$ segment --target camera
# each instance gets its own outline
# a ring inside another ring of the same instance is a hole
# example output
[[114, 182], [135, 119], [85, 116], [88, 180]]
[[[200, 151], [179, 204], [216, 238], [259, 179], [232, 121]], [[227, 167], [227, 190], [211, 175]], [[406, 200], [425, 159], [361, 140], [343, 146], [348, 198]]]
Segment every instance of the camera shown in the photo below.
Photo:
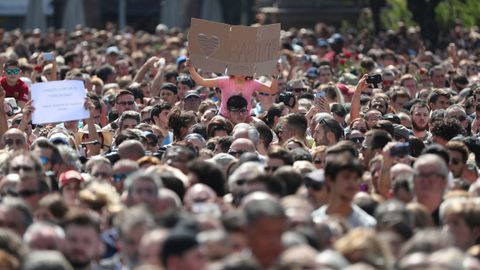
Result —
[[406, 156], [410, 154], [410, 145], [407, 141], [407, 143], [398, 143], [391, 148], [390, 151], [390, 155], [394, 157], [402, 157]]
[[291, 108], [293, 108], [295, 107], [296, 101], [295, 97], [292, 92], [284, 92], [279, 95], [278, 100], [279, 104], [280, 102], [284, 103], [287, 106]]
[[366, 81], [367, 84], [371, 84], [375, 87], [373, 88], [378, 88], [378, 83], [379, 85], [382, 81], [382, 77], [381, 74], [375, 74], [373, 75], [369, 75]]

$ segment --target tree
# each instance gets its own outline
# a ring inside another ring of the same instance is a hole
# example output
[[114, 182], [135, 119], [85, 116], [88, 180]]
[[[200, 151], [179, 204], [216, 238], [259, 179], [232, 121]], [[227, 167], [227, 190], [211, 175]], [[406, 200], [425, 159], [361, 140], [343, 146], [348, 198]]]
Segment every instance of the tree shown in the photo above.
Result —
[[421, 33], [422, 37], [426, 39], [430, 43], [425, 44], [427, 48], [432, 49], [436, 48], [438, 41], [439, 28], [436, 19], [436, 14], [435, 12], [436, 8], [441, 1], [442, 0], [407, 0], [407, 8], [411, 11], [412, 15], [414, 21], [417, 22], [421, 29]]

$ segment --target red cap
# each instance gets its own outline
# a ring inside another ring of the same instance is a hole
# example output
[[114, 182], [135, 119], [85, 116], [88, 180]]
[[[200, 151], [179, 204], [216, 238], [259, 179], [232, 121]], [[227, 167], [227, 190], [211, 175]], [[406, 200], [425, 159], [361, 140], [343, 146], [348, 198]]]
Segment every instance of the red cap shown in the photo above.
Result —
[[73, 170], [69, 170], [61, 174], [59, 178], [59, 182], [60, 188], [64, 187], [66, 185], [75, 181], [82, 182], [84, 182], [84, 180], [80, 173], [77, 171]]

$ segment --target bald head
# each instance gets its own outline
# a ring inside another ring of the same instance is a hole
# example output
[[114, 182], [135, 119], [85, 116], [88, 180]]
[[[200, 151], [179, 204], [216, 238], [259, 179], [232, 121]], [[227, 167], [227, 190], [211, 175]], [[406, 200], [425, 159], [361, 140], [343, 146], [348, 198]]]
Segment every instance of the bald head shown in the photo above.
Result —
[[413, 168], [407, 164], [399, 163], [391, 167], [390, 171], [391, 179], [394, 180], [399, 176], [402, 175], [412, 175], [413, 173]]
[[118, 149], [118, 153], [120, 157], [120, 159], [129, 159], [135, 161], [145, 156], [145, 149], [143, 145], [138, 141], [134, 140], [128, 140], [121, 143]]
[[253, 153], [257, 151], [256, 150], [254, 143], [250, 140], [245, 138], [239, 138], [235, 140], [230, 147], [229, 152], [229, 153], [232, 152], [232, 155], [236, 156], [236, 153], [240, 153], [240, 155], [245, 152], [249, 152]]
[[187, 210], [192, 210], [192, 207], [194, 203], [199, 202], [214, 202], [216, 198], [216, 193], [208, 186], [204, 184], [196, 184], [194, 185], [188, 189], [184, 197], [184, 203]]

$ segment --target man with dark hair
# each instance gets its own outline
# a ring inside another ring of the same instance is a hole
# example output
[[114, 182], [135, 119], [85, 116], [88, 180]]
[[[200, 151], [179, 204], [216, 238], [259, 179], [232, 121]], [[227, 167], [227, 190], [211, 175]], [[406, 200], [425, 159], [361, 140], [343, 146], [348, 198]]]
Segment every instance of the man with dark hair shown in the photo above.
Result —
[[449, 161], [449, 169], [452, 173], [455, 178], [461, 178], [463, 173], [467, 168], [466, 164], [469, 154], [468, 149], [464, 142], [460, 141], [449, 141], [445, 146], [449, 153], [450, 160]]
[[317, 146], [323, 145], [330, 146], [334, 145], [341, 140], [344, 136], [344, 130], [337, 121], [332, 118], [322, 118], [318, 123], [315, 128], [313, 133], [313, 137]]
[[16, 60], [7, 60], [3, 67], [3, 75], [0, 79], [0, 91], [4, 90], [6, 95], [5, 97], [10, 97], [15, 98], [18, 106], [22, 108], [29, 99], [29, 89], [27, 85], [20, 79], [22, 73], [19, 62]]
[[73, 52], [67, 52], [64, 56], [64, 63], [71, 69], [81, 68], [81, 61], [78, 55], [79, 54], [77, 54]]
[[433, 87], [438, 88], [442, 88], [446, 86], [446, 83], [445, 72], [442, 66], [441, 66], [438, 65], [431, 68], [428, 73], [429, 77], [429, 79]]
[[450, 97], [451, 99], [450, 93], [445, 90], [441, 88], [437, 88], [439, 89], [433, 89], [428, 96], [427, 100], [430, 110], [434, 111], [440, 109], [447, 109], [450, 105]]
[[235, 125], [239, 123], [246, 123], [250, 122], [251, 118], [249, 117], [249, 113], [247, 109], [248, 104], [247, 100], [243, 97], [239, 95], [236, 95], [232, 96], [228, 99], [227, 104], [228, 116], [224, 116], [229, 120]]
[[158, 127], [160, 132], [163, 139], [162, 146], [170, 144], [173, 140], [173, 134], [170, 130], [169, 132], [168, 121], [168, 116], [173, 106], [166, 102], [162, 102], [162, 103], [155, 105], [152, 109], [150, 114], [151, 118], [152, 121], [155, 126]]
[[462, 126], [460, 122], [456, 119], [446, 119], [442, 120], [435, 121], [432, 125], [431, 131], [432, 137], [432, 142], [445, 146], [447, 142], [458, 135], [464, 135], [465, 131]]
[[140, 122], [140, 113], [139, 113], [135, 111], [124, 111], [120, 116], [118, 121], [119, 127], [118, 131], [116, 132], [120, 132], [127, 129], [132, 129], [136, 127]]
[[172, 106], [174, 106], [178, 99], [177, 95], [178, 93], [178, 89], [176, 85], [172, 83], [165, 83], [161, 85], [160, 89], [160, 93], [159, 93], [162, 100], [168, 103]]
[[424, 141], [428, 140], [431, 136], [430, 131], [429, 133], [428, 128], [430, 117], [430, 110], [425, 101], [420, 101], [414, 104], [413, 104], [410, 110], [411, 117], [414, 136]]
[[163, 245], [161, 255], [161, 261], [166, 270], [203, 270], [207, 264], [207, 260], [206, 256], [201, 249], [199, 243], [196, 238], [196, 236], [193, 232], [186, 230], [178, 230], [173, 232], [168, 236]]
[[368, 168], [368, 165], [371, 159], [373, 159], [375, 155], [381, 153], [383, 147], [389, 142], [393, 140], [387, 131], [378, 129], [376, 130], [372, 130], [368, 131], [365, 135], [365, 141], [362, 150], [363, 157], [364, 163], [363, 163], [366, 168]]
[[338, 216], [344, 218], [351, 227], [374, 227], [376, 224], [376, 220], [360, 208], [352, 203], [353, 198], [358, 191], [358, 183], [363, 173], [362, 166], [358, 160], [349, 154], [338, 154], [327, 160], [325, 168], [325, 181], [330, 194], [327, 204], [314, 211], [312, 214], [314, 221], [320, 221], [332, 216]]
[[[249, 247], [254, 257], [258, 260], [262, 267], [262, 269], [269, 269], [276, 264], [279, 257], [283, 250], [282, 237], [286, 224], [286, 218], [284, 210], [280, 204], [272, 199], [263, 197], [260, 193], [254, 193], [244, 199], [246, 201], [250, 199], [245, 205], [243, 209], [246, 224], [245, 225], [245, 233]], [[261, 198], [254, 198], [256, 194]]]
[[272, 174], [279, 168], [283, 166], [289, 165], [293, 165], [293, 158], [290, 152], [285, 149], [285, 148], [278, 146], [274, 146], [270, 148], [269, 147], [267, 154], [266, 164], [265, 169], [266, 172]]
[[75, 270], [87, 270], [92, 269], [92, 265], [100, 254], [101, 247], [100, 234], [100, 221], [98, 217], [91, 212], [88, 212], [84, 210], [74, 210], [68, 213], [64, 221], [65, 239], [65, 243], [63, 253]]
[[255, 127], [259, 134], [259, 142], [257, 146], [257, 150], [260, 154], [265, 156], [267, 153], [268, 148], [273, 140], [273, 134], [271, 129], [264, 123], [259, 121], [259, 122], [254, 123], [254, 127]]
[[116, 83], [116, 72], [114, 67], [108, 64], [102, 66], [96, 70], [96, 75], [102, 80], [104, 84], [115, 83]]
[[279, 139], [279, 144], [282, 145], [291, 138], [295, 138], [305, 143], [306, 143], [306, 131], [308, 126], [308, 122], [305, 116], [301, 114], [297, 113], [291, 113], [282, 117], [281, 117], [277, 126], [277, 132]]
[[392, 88], [390, 93], [391, 105], [394, 108], [395, 112], [400, 112], [405, 111], [404, 105], [408, 102], [411, 98], [410, 94], [406, 88], [402, 87], [394, 87], [396, 88]]

